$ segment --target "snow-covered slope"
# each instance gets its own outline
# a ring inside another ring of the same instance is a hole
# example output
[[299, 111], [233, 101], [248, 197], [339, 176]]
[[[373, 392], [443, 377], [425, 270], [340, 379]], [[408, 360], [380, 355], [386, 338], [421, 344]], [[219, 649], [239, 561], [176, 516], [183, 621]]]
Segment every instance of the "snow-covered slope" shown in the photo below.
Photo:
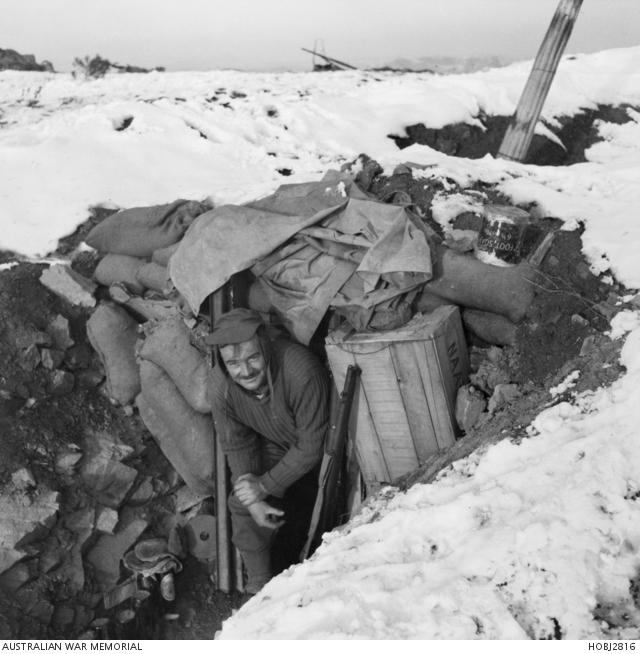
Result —
[[[182, 197], [237, 203], [266, 194], [282, 183], [312, 180], [364, 151], [388, 168], [407, 160], [427, 166], [418, 176], [454, 179], [464, 185], [480, 179], [495, 184], [517, 203], [535, 203], [537, 213], [562, 218], [568, 230], [583, 221], [585, 250], [596, 271], [610, 271], [631, 288], [640, 288], [640, 219], [640, 114], [630, 111], [631, 123], [599, 126], [604, 141], [587, 151], [588, 162], [568, 167], [536, 167], [487, 158], [478, 161], [451, 158], [422, 145], [399, 151], [387, 134], [401, 134], [404, 126], [420, 121], [433, 128], [460, 121], [474, 122], [477, 113], [512, 114], [530, 67], [527, 63], [481, 73], [445, 77], [354, 72], [322, 74], [185, 73], [113, 76], [99, 81], [79, 81], [65, 75], [0, 72], [0, 247], [31, 255], [44, 254], [86, 217], [90, 204], [125, 206], [160, 203]], [[549, 408], [530, 427], [533, 436], [518, 446], [506, 442], [458, 463], [434, 484], [382, 497], [341, 534], [332, 534], [311, 561], [282, 574], [224, 625], [222, 637], [378, 637], [505, 638], [553, 636], [559, 628], [564, 637], [632, 636], [622, 629], [607, 632], [593, 614], [597, 603], [635, 616], [628, 583], [635, 574], [640, 546], [640, 449], [638, 445], [640, 362], [640, 320], [629, 311], [615, 320], [613, 336], [630, 332], [621, 356], [628, 372], [611, 387]], [[640, 48], [632, 48], [564, 59], [544, 111], [547, 119], [598, 104], [640, 104]]]

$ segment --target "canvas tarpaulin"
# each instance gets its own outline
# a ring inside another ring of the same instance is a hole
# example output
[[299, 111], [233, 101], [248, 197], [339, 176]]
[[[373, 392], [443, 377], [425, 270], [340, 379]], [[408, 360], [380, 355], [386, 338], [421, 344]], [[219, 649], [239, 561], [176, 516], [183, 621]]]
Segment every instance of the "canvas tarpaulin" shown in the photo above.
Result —
[[253, 266], [252, 270], [272, 304], [278, 311], [288, 330], [302, 343], [307, 344], [329, 306], [358, 307], [370, 316], [374, 306], [408, 291], [431, 278], [431, 261], [428, 243], [422, 230], [414, 224], [403, 207], [368, 200], [350, 199], [344, 208], [323, 220], [321, 226], [301, 230], [292, 241]]
[[333, 180], [326, 179], [319, 182], [283, 185], [273, 194], [255, 202], [243, 205], [223, 205], [203, 214], [191, 225], [169, 262], [169, 271], [173, 283], [195, 312], [207, 296], [228, 281], [233, 274], [246, 269], [281, 245], [303, 228], [318, 222], [347, 203], [349, 194], [363, 195], [353, 183], [341, 179]]
[[[327, 309], [333, 303], [369, 307], [407, 291], [431, 279], [431, 256], [425, 233], [403, 207], [370, 200], [347, 178], [336, 174], [319, 182], [280, 187], [273, 195], [248, 205], [220, 207], [202, 216], [192, 225], [170, 262], [171, 277], [175, 285], [195, 310], [209, 294], [224, 284], [235, 273], [250, 267], [291, 333], [302, 343], [308, 342]], [[356, 272], [359, 283], [346, 285]]]

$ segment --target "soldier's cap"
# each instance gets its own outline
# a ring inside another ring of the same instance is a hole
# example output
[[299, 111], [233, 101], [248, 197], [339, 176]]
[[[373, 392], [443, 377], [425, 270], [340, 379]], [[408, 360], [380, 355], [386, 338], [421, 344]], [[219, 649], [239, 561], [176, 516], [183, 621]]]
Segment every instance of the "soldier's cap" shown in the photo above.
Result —
[[213, 346], [223, 346], [233, 344], [238, 344], [250, 340], [256, 333], [259, 328], [264, 325], [263, 321], [259, 313], [254, 310], [243, 308], [237, 308], [223, 314], [215, 321], [215, 325], [211, 334], [204, 339], [207, 344]]

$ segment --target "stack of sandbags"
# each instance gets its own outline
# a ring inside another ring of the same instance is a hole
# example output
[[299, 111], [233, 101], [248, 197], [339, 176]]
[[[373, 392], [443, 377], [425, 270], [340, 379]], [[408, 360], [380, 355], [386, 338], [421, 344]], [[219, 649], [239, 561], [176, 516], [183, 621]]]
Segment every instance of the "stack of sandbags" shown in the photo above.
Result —
[[535, 268], [526, 262], [508, 268], [483, 263], [470, 254], [461, 254], [441, 246], [434, 258], [434, 278], [426, 284], [417, 304], [418, 311], [427, 312], [443, 304], [455, 304], [461, 307], [463, 320], [467, 329], [488, 343], [499, 345], [509, 345], [515, 342], [516, 326], [525, 316], [534, 296]]
[[139, 349], [140, 365], [141, 392], [136, 401], [141, 416], [147, 428], [152, 434], [164, 454], [193, 492], [202, 495], [213, 495], [215, 483], [213, 425], [211, 414], [209, 365], [204, 355], [190, 343], [190, 331], [179, 317], [166, 320], [156, 325]]
[[[214, 488], [213, 424], [210, 414], [209, 389], [209, 367], [205, 356], [190, 343], [190, 333], [182, 318], [184, 307], [172, 287], [167, 270], [169, 259], [194, 219], [211, 207], [207, 204], [182, 199], [167, 205], [127, 209], [109, 216], [89, 233], [85, 241], [104, 255], [94, 273], [95, 281], [109, 288], [109, 296], [118, 303], [103, 302], [88, 321], [87, 328], [90, 341], [99, 354], [106, 371], [105, 393], [115, 402], [125, 405], [135, 401], [144, 422], [166, 457], [192, 490], [199, 495], [210, 495]], [[148, 335], [144, 341], [140, 341], [142, 331]]]
[[210, 412], [210, 383], [209, 366], [206, 356], [190, 343], [190, 330], [179, 316], [156, 324], [146, 323], [147, 338], [141, 343], [138, 323], [124, 308], [109, 302], [102, 302], [87, 322], [88, 338], [100, 357], [106, 372], [105, 392], [115, 402], [125, 405], [135, 401], [144, 423], [155, 439], [163, 453], [192, 491], [199, 495], [212, 495], [214, 488], [214, 455], [213, 424]]
[[86, 243], [105, 255], [94, 272], [95, 281], [105, 286], [122, 285], [130, 293], [141, 295], [146, 291], [153, 291], [162, 295], [168, 295], [172, 288], [167, 268], [169, 258], [195, 218], [210, 208], [208, 204], [194, 201], [178, 200], [170, 204], [148, 207], [138, 207], [124, 210], [111, 215], [91, 230], [86, 239]]

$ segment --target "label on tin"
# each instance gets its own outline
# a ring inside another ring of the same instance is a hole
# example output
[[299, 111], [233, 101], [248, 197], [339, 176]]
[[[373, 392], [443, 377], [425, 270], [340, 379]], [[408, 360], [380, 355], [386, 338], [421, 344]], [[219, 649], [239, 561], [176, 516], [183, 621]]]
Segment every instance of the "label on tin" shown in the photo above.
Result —
[[519, 262], [520, 258], [520, 249], [523, 227], [507, 220], [492, 220], [485, 217], [478, 239], [477, 245], [477, 249], [493, 255], [504, 262], [514, 264]]

